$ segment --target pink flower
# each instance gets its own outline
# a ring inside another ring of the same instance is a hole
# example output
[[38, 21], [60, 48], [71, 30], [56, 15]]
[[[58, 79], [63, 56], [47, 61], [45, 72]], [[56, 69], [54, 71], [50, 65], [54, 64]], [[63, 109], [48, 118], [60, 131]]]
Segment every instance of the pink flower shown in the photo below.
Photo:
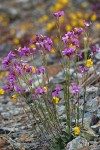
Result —
[[91, 26], [92, 24], [92, 22], [88, 23], [84, 20], [83, 19], [84, 27], [86, 27], [87, 28]]
[[57, 19], [62, 16], [64, 15], [64, 11], [60, 11], [58, 12], [57, 12], [53, 14]]
[[79, 86], [76, 86], [75, 83], [71, 83], [72, 89], [72, 91], [74, 94], [78, 94], [79, 92]]

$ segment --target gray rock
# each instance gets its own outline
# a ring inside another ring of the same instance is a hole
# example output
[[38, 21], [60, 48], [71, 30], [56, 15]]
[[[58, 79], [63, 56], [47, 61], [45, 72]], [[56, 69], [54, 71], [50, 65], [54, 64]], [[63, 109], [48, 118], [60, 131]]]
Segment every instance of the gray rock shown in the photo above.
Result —
[[96, 59], [99, 60], [100, 60], [100, 52], [98, 52], [95, 56]]
[[94, 125], [90, 127], [96, 132], [99, 132], [99, 126], [98, 125]]
[[73, 73], [74, 78], [77, 78], [77, 76], [79, 80], [80, 79], [82, 78], [82, 74], [80, 73], [79, 72], [76, 76], [76, 73]]
[[65, 150], [82, 150], [82, 148], [87, 148], [87, 150], [89, 149], [88, 146], [89, 148], [89, 144], [85, 138], [79, 136], [67, 144], [67, 145]]

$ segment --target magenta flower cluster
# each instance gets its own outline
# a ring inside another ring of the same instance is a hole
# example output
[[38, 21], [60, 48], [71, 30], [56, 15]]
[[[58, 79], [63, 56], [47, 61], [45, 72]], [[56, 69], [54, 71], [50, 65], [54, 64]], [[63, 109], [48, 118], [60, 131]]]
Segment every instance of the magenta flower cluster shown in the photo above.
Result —
[[[66, 35], [62, 37], [62, 38], [64, 45], [65, 48], [62, 52], [62, 54], [68, 56], [70, 59], [71, 57], [75, 52], [78, 47], [79, 49], [79, 39], [78, 39], [81, 34], [82, 34], [83, 30], [82, 28], [75, 28], [74, 31], [70, 31], [65, 34]], [[80, 53], [79, 57], [82, 57]]]
[[52, 96], [55, 97], [57, 97], [60, 90], [61, 90], [60, 86], [57, 85], [54, 90], [54, 92], [52, 92]]
[[79, 92], [79, 86], [75, 85], [75, 83], [71, 83], [72, 88], [72, 92], [77, 95]]
[[58, 11], [60, 12], [55, 12], [53, 15], [58, 19], [60, 17], [64, 15], [64, 11]]

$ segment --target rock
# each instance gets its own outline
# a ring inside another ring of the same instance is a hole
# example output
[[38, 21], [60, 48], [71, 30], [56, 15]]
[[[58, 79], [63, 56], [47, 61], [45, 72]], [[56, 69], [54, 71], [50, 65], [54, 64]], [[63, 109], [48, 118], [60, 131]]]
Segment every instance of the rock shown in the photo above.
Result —
[[99, 132], [99, 126], [98, 125], [94, 125], [90, 127], [97, 133]]
[[98, 87], [92, 86], [91, 87], [87, 87], [86, 91], [89, 93], [93, 93], [98, 91]]
[[100, 150], [100, 145], [96, 146], [93, 148], [93, 147], [89, 150]]
[[82, 74], [81, 73], [77, 73], [77, 76], [75, 72], [74, 74], [73, 72], [74, 79], [75, 78], [79, 77], [77, 78], [80, 79], [82, 78]]
[[65, 112], [65, 107], [66, 106], [62, 105], [57, 107], [58, 113], [60, 116]]
[[83, 150], [81, 149], [85, 148], [85, 150], [89, 150], [89, 144], [85, 138], [79, 136], [67, 144], [67, 146], [65, 150]]
[[97, 115], [93, 114], [92, 117], [90, 125], [92, 126], [96, 125], [99, 121], [99, 117]]
[[96, 59], [99, 60], [100, 60], [100, 52], [98, 52], [95, 56]]
[[97, 111], [98, 105], [97, 101], [97, 97], [93, 98], [95, 99], [88, 99], [86, 107], [86, 111], [93, 113], [93, 112]]

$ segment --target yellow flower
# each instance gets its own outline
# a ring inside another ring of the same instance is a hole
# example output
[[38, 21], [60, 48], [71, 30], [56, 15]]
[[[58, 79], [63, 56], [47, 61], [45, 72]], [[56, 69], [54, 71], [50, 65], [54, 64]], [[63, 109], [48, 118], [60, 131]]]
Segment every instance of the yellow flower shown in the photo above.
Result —
[[91, 58], [87, 60], [86, 65], [89, 69], [93, 64], [93, 62]]
[[14, 44], [19, 44], [19, 39], [15, 38], [16, 39], [13, 39]]
[[50, 22], [52, 23], [48, 23], [46, 27], [47, 31], [49, 31], [55, 27], [55, 22]]
[[67, 24], [65, 28], [67, 32], [68, 31], [71, 31], [72, 29], [71, 25]]
[[69, 47], [72, 48], [76, 48], [76, 46], [72, 44], [70, 44]]
[[14, 35], [16, 31], [13, 29], [11, 29], [10, 32], [11, 35]]
[[0, 89], [0, 95], [3, 95], [4, 94], [4, 90], [2, 89]]
[[70, 13], [69, 16], [71, 19], [77, 19], [77, 17], [75, 13]]
[[76, 13], [79, 18], [82, 18], [82, 12], [78, 11], [76, 12], [78, 13]]
[[97, 29], [100, 29], [100, 23], [97, 23], [96, 26]]
[[30, 44], [30, 48], [36, 48], [35, 44]]
[[74, 134], [77, 135], [81, 132], [80, 131], [79, 127], [75, 126], [77, 127], [74, 127]]
[[7, 70], [5, 73], [5, 76], [9, 76], [7, 75], [9, 74]]
[[12, 98], [15, 103], [18, 97], [18, 95], [13, 95]]
[[44, 89], [47, 93], [48, 90], [47, 87], [45, 85]]
[[55, 53], [55, 49], [52, 48], [51, 51], [51, 53]]
[[59, 22], [62, 23], [64, 22], [64, 16], [63, 16], [59, 18]]
[[78, 22], [79, 25], [83, 27], [84, 25], [83, 20], [81, 19], [79, 19]]
[[54, 96], [53, 95], [53, 99], [56, 104], [58, 104], [59, 100], [59, 98]]
[[63, 4], [67, 4], [68, 2], [68, 0], [59, 0], [57, 1]]
[[87, 13], [84, 14], [84, 19], [87, 20], [88, 20], [89, 16], [89, 14]]
[[37, 70], [36, 69], [35, 67], [32, 67], [32, 71], [33, 73]]
[[77, 26], [77, 20], [73, 20], [71, 23], [71, 24], [73, 27]]
[[46, 21], [50, 18], [46, 15], [45, 15], [42, 17], [44, 22], [45, 21]]
[[95, 15], [94, 13], [91, 17], [91, 20], [94, 21], [97, 19], [96, 13]]

